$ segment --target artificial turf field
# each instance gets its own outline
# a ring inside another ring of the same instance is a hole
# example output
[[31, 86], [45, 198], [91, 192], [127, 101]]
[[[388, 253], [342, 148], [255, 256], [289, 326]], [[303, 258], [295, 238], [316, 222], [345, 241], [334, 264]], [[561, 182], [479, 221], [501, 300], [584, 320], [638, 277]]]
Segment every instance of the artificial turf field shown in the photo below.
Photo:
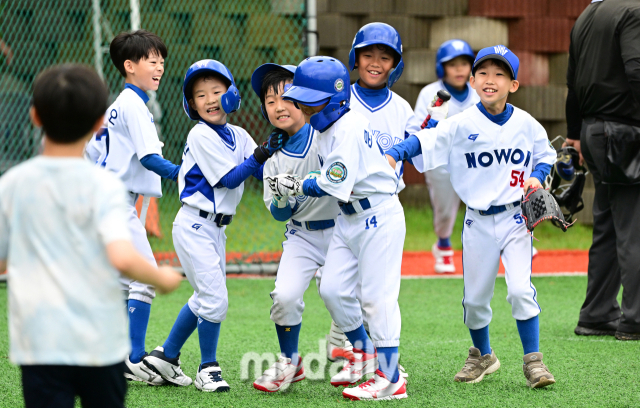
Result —
[[[494, 315], [490, 328], [491, 344], [501, 362], [501, 368], [478, 384], [453, 383], [453, 376], [462, 367], [471, 343], [468, 331], [462, 322], [462, 279], [403, 279], [399, 299], [402, 313], [401, 362], [408, 372], [408, 400], [377, 402], [386, 406], [488, 407], [640, 407], [640, 343], [618, 341], [611, 337], [577, 337], [573, 333], [586, 287], [586, 276], [573, 277], [533, 277], [543, 311], [540, 316], [541, 346], [545, 361], [558, 383], [543, 389], [531, 390], [526, 387], [521, 367], [522, 351], [515, 322], [511, 317], [504, 278], [498, 278], [492, 304]], [[329, 363], [326, 367], [326, 380], [304, 381], [294, 384], [285, 392], [266, 394], [252, 389], [253, 369], [249, 371], [250, 380], [241, 380], [241, 361], [245, 353], [277, 353], [278, 345], [275, 330], [269, 318], [270, 296], [274, 283], [272, 279], [228, 279], [229, 311], [221, 330], [218, 357], [224, 376], [232, 388], [230, 393], [203, 394], [193, 386], [182, 388], [169, 386], [153, 387], [140, 383], [130, 383], [126, 406], [131, 407], [315, 407], [355, 405], [367, 402], [351, 402], [341, 397], [341, 390], [329, 385]], [[7, 307], [6, 284], [0, 284], [0, 407], [22, 407], [20, 370], [8, 362]], [[175, 293], [157, 298], [153, 305], [147, 340], [147, 352], [162, 343], [180, 309], [191, 294], [189, 283], [185, 280]], [[312, 283], [305, 295], [305, 309], [300, 341], [301, 356], [319, 352], [319, 342], [329, 330], [330, 318]], [[183, 349], [181, 358], [185, 373], [193, 378], [200, 360], [197, 333], [193, 334]]]

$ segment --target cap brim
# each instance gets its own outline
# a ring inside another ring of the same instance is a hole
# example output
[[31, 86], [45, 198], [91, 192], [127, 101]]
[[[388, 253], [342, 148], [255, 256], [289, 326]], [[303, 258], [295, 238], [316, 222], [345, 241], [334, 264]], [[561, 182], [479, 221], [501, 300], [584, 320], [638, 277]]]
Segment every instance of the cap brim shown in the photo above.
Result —
[[275, 69], [284, 69], [294, 74], [297, 67], [293, 65], [280, 65], [272, 63], [266, 63], [257, 68], [253, 73], [251, 79], [251, 85], [254, 92], [259, 98], [262, 87], [262, 83], [266, 74], [271, 71]]
[[318, 106], [324, 103], [334, 95], [332, 94], [308, 88], [297, 86], [293, 86], [282, 95], [283, 99], [292, 101], [300, 103], [309, 106]]
[[481, 63], [489, 59], [496, 59], [502, 61], [509, 67], [511, 74], [512, 79], [516, 78], [513, 68], [508, 60], [501, 55], [497, 54], [491, 54], [483, 57], [475, 61], [473, 65], [472, 71], [472, 75], [474, 75], [477, 68]]

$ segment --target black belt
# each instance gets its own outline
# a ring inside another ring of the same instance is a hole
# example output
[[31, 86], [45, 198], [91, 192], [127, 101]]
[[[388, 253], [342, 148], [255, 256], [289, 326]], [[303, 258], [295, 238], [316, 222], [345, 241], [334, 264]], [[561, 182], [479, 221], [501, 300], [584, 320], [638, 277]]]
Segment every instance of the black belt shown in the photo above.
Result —
[[333, 219], [329, 220], [312, 221], [308, 221], [300, 222], [293, 219], [291, 221], [294, 226], [301, 227], [304, 225], [307, 230], [311, 231], [324, 230], [335, 226], [335, 222]]
[[233, 217], [233, 215], [227, 215], [221, 214], [219, 213], [215, 214], [215, 217], [211, 217], [214, 213], [210, 213], [203, 210], [199, 210], [199, 216], [206, 219], [210, 219], [215, 222], [218, 227], [229, 225], [232, 221]]

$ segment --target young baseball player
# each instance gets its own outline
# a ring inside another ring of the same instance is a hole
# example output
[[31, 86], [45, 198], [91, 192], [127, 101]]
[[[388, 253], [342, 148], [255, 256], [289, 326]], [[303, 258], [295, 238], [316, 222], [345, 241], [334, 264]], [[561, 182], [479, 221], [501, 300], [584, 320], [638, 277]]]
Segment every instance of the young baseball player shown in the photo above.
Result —
[[[264, 191], [264, 200], [272, 215], [277, 221], [287, 221], [283, 251], [272, 296], [271, 320], [275, 323], [282, 356], [252, 384], [258, 391], [275, 392], [291, 383], [305, 378], [302, 360], [298, 354], [298, 342], [304, 308], [303, 295], [317, 271], [324, 263], [335, 225], [335, 219], [340, 212], [336, 199], [329, 195], [317, 198], [301, 195], [294, 197], [275, 197], [265, 182]], [[292, 84], [296, 67], [289, 65], [264, 64], [253, 72], [251, 83], [254, 91], [260, 99], [264, 118], [290, 136], [286, 146], [271, 157], [264, 166], [264, 177], [273, 177], [282, 173], [304, 176], [321, 168], [328, 156], [329, 151], [321, 148], [318, 133], [305, 121], [304, 114], [291, 103], [282, 99], [285, 87]]]
[[[329, 151], [317, 177], [300, 177], [282, 174], [266, 179], [275, 195], [318, 197], [330, 195], [338, 199], [342, 214], [337, 219], [332, 239], [328, 249], [319, 292], [333, 319], [353, 345], [353, 353], [345, 369], [330, 379], [334, 386], [354, 384], [367, 374], [375, 372], [374, 377], [356, 387], [345, 389], [342, 395], [347, 398], [372, 400], [406, 398], [406, 381], [398, 372], [398, 351], [401, 323], [400, 311], [397, 302], [400, 284], [400, 271], [405, 232], [404, 213], [396, 193], [398, 180], [394, 170], [386, 166], [383, 151], [375, 139], [368, 120], [361, 114], [350, 110], [349, 72], [341, 62], [331, 57], [316, 56], [305, 59], [296, 70], [292, 87], [282, 96], [286, 100], [291, 100], [299, 106], [311, 126], [319, 132], [318, 139], [321, 148]], [[366, 334], [362, 314], [366, 314], [371, 338]], [[358, 300], [354, 291], [359, 284], [362, 289]]]
[[[461, 40], [455, 39], [444, 42], [438, 49], [436, 55], [436, 73], [439, 80], [424, 87], [418, 97], [415, 107], [415, 114], [418, 120], [423, 121], [429, 113], [428, 108], [439, 90], [445, 89], [452, 95], [448, 105], [448, 117], [455, 115], [477, 104], [480, 100], [479, 95], [470, 87], [469, 80], [475, 55], [469, 44]], [[434, 268], [437, 273], [454, 273], [453, 252], [450, 240], [457, 214], [460, 201], [451, 184], [449, 173], [444, 165], [424, 173], [430, 196], [430, 200], [433, 210], [433, 222], [438, 242], [433, 244], [432, 251], [435, 262]]]
[[[164, 60], [167, 55], [167, 49], [161, 38], [145, 30], [139, 30], [134, 32], [124, 32], [117, 35], [110, 44], [110, 54], [112, 61], [125, 80], [125, 88], [106, 112], [104, 123], [86, 148], [86, 155], [98, 165], [114, 173], [124, 182], [129, 194], [129, 224], [134, 244], [151, 264], [156, 265], [143, 223], [138, 217], [135, 204], [140, 196], [145, 196], [145, 201], [152, 197], [162, 197], [161, 176], [175, 181], [180, 167], [162, 158], [162, 144], [158, 137], [153, 117], [146, 105], [149, 99], [146, 91], [157, 91], [164, 71]], [[125, 377], [131, 380], [145, 382], [152, 385], [161, 385], [165, 380], [145, 367], [141, 360], [146, 356], [145, 341], [151, 305], [155, 292], [153, 286], [132, 280], [123, 276], [121, 282], [128, 301], [129, 325], [132, 348], [131, 354], [126, 361]]]
[[519, 207], [522, 193], [531, 187], [541, 187], [556, 159], [556, 152], [551, 146], [543, 127], [527, 113], [506, 103], [507, 94], [517, 91], [519, 84], [517, 80], [519, 61], [516, 55], [503, 45], [482, 49], [476, 57], [472, 70], [471, 85], [480, 97], [481, 102], [459, 114], [440, 122], [435, 129], [425, 129], [390, 150], [387, 156], [392, 167], [400, 160], [415, 156], [414, 163], [421, 161], [423, 171], [448, 165], [454, 189], [467, 206], [462, 237], [464, 277], [464, 322], [469, 328], [473, 343], [464, 367], [455, 377], [455, 381], [476, 383], [497, 370], [500, 364], [489, 342], [489, 325], [492, 315], [490, 305], [500, 261], [505, 265], [508, 294], [507, 299], [512, 307], [512, 315], [516, 320], [525, 355], [523, 368], [528, 386], [536, 389], [556, 382], [542, 361], [542, 355], [539, 351], [539, 330], [538, 315], [541, 310], [536, 298], [536, 290], [531, 281], [532, 238], [528, 233]]
[[181, 276], [170, 268], [156, 268], [135, 250], [127, 222], [129, 197], [124, 185], [116, 176], [82, 159], [85, 143], [102, 124], [108, 96], [106, 85], [92, 69], [78, 65], [63, 65], [50, 68], [39, 75], [35, 81], [31, 114], [33, 124], [44, 129], [43, 154], [9, 170], [0, 180], [0, 270], [8, 269], [10, 360], [21, 367], [25, 407], [74, 407], [77, 395], [84, 407], [124, 407], [126, 387], [124, 362], [130, 349], [117, 271], [131, 279], [152, 284], [164, 293], [174, 290], [181, 283]]
[[183, 85], [183, 106], [188, 118], [199, 121], [189, 133], [185, 147], [179, 177], [179, 189], [182, 206], [174, 221], [173, 240], [177, 255], [194, 292], [179, 314], [165, 343], [152, 351], [144, 361], [145, 365], [171, 383], [181, 386], [189, 386], [193, 381], [181, 371], [179, 356], [182, 347], [197, 326], [201, 355], [201, 362], [195, 380], [196, 389], [206, 392], [227, 392], [231, 388], [222, 377], [216, 354], [221, 322], [225, 320], [228, 307], [226, 283], [225, 228], [231, 223], [243, 193], [244, 182], [251, 174], [262, 181], [262, 166], [271, 154], [282, 146], [282, 134], [274, 133], [266, 146], [258, 146], [244, 129], [227, 123], [227, 115], [240, 108], [241, 98], [232, 75], [226, 66], [216, 60], [201, 60], [191, 65], [186, 74]]

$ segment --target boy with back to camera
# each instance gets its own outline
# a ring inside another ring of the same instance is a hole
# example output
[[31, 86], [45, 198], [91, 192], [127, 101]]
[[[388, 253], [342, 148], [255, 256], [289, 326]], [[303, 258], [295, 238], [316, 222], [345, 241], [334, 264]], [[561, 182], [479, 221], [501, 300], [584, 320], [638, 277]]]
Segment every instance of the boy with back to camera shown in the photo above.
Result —
[[[266, 182], [264, 188], [264, 200], [272, 215], [277, 221], [287, 221], [283, 251], [278, 269], [275, 288], [271, 294], [273, 301], [270, 315], [275, 324], [282, 356], [253, 383], [255, 389], [267, 392], [275, 392], [285, 388], [291, 383], [305, 379], [303, 364], [298, 352], [298, 345], [304, 307], [303, 296], [318, 268], [324, 265], [327, 252], [333, 233], [336, 218], [340, 211], [335, 198], [328, 196], [317, 198], [304, 196], [284, 197], [273, 195]], [[286, 146], [271, 157], [264, 167], [264, 177], [272, 177], [282, 173], [305, 175], [320, 169], [330, 152], [320, 149], [318, 134], [305, 120], [303, 113], [290, 101], [283, 100], [282, 95], [293, 81], [296, 67], [291, 65], [264, 64], [252, 74], [252, 88], [261, 100], [261, 110], [266, 120], [289, 135]]]
[[467, 205], [462, 234], [464, 277], [463, 317], [470, 332], [473, 343], [464, 366], [454, 379], [459, 382], [477, 383], [500, 367], [500, 363], [490, 345], [488, 327], [492, 317], [490, 304], [501, 259], [505, 267], [505, 276], [508, 289], [507, 301], [511, 304], [524, 352], [523, 369], [527, 384], [530, 388], [539, 388], [555, 383], [554, 377], [542, 362], [542, 355], [539, 351], [539, 330], [537, 292], [531, 281], [532, 238], [528, 233], [519, 207], [523, 191], [541, 186], [556, 160], [556, 152], [551, 146], [543, 127], [527, 113], [506, 103], [507, 95], [517, 91], [519, 84], [517, 80], [519, 61], [515, 54], [502, 45], [482, 49], [474, 61], [470, 83], [480, 97], [480, 103], [451, 118], [439, 122], [436, 128], [423, 130], [387, 152], [389, 164], [395, 167], [397, 161], [414, 157], [414, 163], [420, 164], [424, 171], [447, 165], [450, 171], [452, 185], [463, 202]]
[[[453, 116], [478, 103], [480, 99], [469, 83], [470, 74], [475, 55], [469, 44], [462, 40], [456, 39], [444, 42], [438, 49], [436, 55], [436, 72], [438, 80], [424, 87], [419, 94], [415, 107], [415, 114], [418, 120], [424, 120], [429, 113], [429, 108], [439, 90], [447, 90], [451, 95], [448, 105], [448, 117]], [[433, 224], [438, 240], [432, 247], [435, 264], [434, 269], [436, 273], [454, 273], [453, 252], [450, 239], [456, 218], [460, 201], [451, 184], [450, 175], [445, 166], [441, 166], [432, 170], [424, 172], [426, 182], [430, 195], [430, 200], [433, 210]]]
[[33, 123], [45, 131], [43, 154], [11, 169], [0, 180], [0, 269], [4, 270], [8, 264], [10, 359], [21, 366], [25, 407], [75, 407], [75, 397], [79, 396], [83, 407], [123, 407], [126, 390], [124, 362], [130, 349], [118, 280], [118, 272], [131, 279], [154, 285], [161, 293], [170, 292], [179, 286], [182, 276], [167, 267], [156, 268], [135, 250], [127, 223], [128, 211], [128, 195], [124, 185], [116, 176], [82, 159], [85, 143], [102, 124], [108, 96], [107, 87], [92, 69], [77, 65], [64, 65], [49, 68], [35, 80], [31, 113]]
[[[216, 354], [221, 325], [226, 318], [228, 307], [228, 295], [226, 287], [226, 226], [231, 223], [243, 193], [245, 180], [252, 175], [262, 181], [262, 167], [268, 158], [283, 145], [286, 139], [281, 132], [273, 132], [266, 144], [258, 146], [243, 128], [227, 123], [227, 116], [240, 108], [241, 98], [232, 74], [224, 64], [214, 60], [201, 60], [191, 65], [186, 74], [183, 85], [183, 106], [188, 118], [199, 121], [190, 131], [184, 148], [182, 165], [179, 176], [179, 195], [182, 206], [173, 223], [173, 238], [175, 249], [186, 276], [195, 292], [181, 310], [163, 346], [158, 346], [144, 361], [146, 366], [174, 385], [189, 386], [193, 382], [198, 390], [205, 392], [224, 392], [230, 390], [230, 386], [223, 378]], [[179, 357], [181, 348], [197, 327], [202, 359], [194, 381], [181, 370]]]
[[[161, 198], [161, 176], [175, 181], [180, 168], [162, 157], [162, 144], [158, 137], [153, 117], [146, 105], [149, 100], [146, 91], [157, 91], [164, 71], [164, 60], [167, 55], [167, 49], [161, 38], [145, 30], [140, 30], [133, 32], [124, 32], [117, 35], [110, 44], [110, 55], [113, 63], [125, 80], [125, 88], [106, 112], [104, 123], [87, 147], [87, 153], [96, 152], [100, 153], [95, 163], [116, 174], [124, 183], [129, 193], [129, 224], [134, 244], [151, 264], [157, 265], [143, 225], [138, 217], [135, 204], [140, 196]], [[154, 287], [122, 276], [121, 282], [127, 301], [132, 352], [126, 362], [125, 376], [130, 380], [141, 381], [151, 385], [160, 385], [165, 382], [162, 378], [148, 369], [142, 362], [146, 355], [145, 342], [152, 300], [155, 296]]]

